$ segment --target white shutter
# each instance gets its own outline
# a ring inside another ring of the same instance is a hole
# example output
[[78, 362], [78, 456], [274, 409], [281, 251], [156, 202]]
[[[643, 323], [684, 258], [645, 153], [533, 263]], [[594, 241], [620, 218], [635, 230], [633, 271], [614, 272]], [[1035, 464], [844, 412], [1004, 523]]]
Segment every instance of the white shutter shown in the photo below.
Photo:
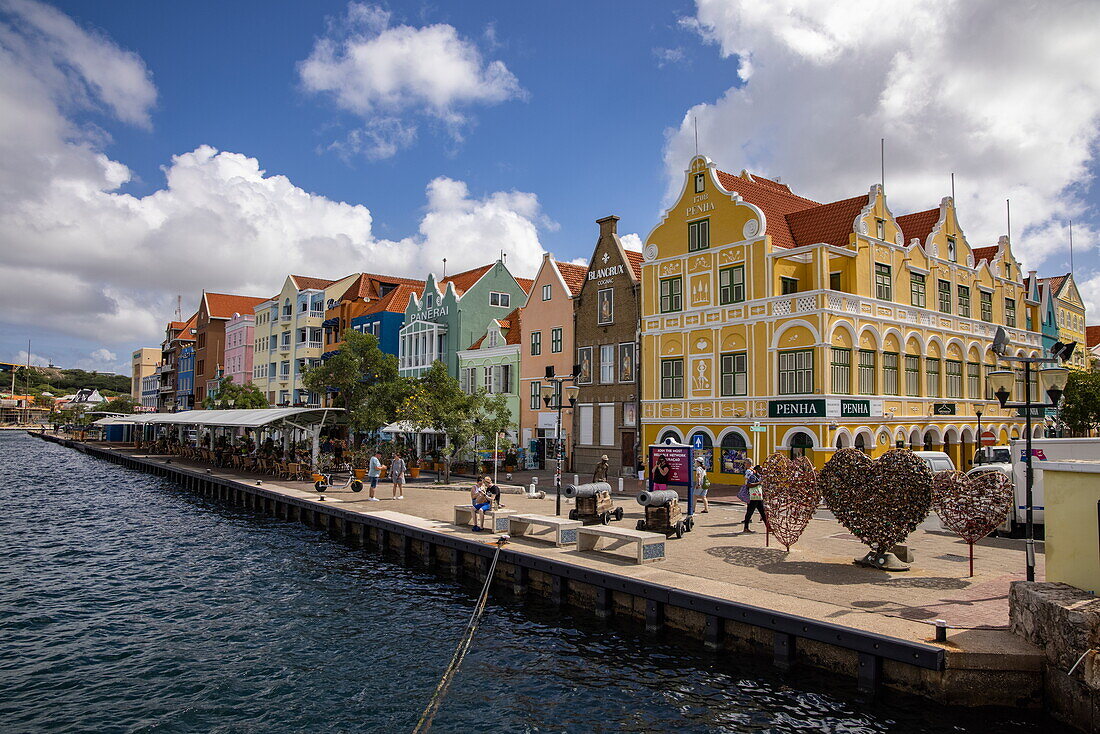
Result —
[[582, 445], [591, 445], [593, 442], [593, 405], [589, 404], [577, 406], [579, 421], [579, 425], [577, 441]]
[[600, 405], [600, 444], [606, 446], [613, 446], [615, 442], [614, 440], [615, 428], [615, 407], [612, 403], [611, 405]]

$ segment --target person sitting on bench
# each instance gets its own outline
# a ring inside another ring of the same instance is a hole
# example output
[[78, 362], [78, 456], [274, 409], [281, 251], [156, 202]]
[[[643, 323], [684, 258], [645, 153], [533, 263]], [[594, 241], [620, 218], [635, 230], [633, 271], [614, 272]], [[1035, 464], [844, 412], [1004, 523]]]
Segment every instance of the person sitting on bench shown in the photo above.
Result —
[[501, 491], [498, 485], [494, 483], [489, 475], [488, 476], [483, 477], [483, 485], [491, 499], [494, 508], [499, 507], [505, 507], [501, 501]]
[[492, 501], [487, 489], [484, 485], [483, 480], [479, 478], [471, 490], [471, 501], [473, 508], [472, 519], [474, 532], [481, 532], [483, 528], [485, 520], [485, 511], [490, 510], [492, 506]]

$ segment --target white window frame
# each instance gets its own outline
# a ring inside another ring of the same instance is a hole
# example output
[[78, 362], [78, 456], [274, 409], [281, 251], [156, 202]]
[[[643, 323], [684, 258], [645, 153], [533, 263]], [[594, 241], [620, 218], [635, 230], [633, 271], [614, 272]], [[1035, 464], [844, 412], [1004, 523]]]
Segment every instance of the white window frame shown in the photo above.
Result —
[[599, 384], [613, 384], [615, 381], [615, 370], [616, 362], [615, 357], [616, 345], [612, 344], [600, 345], [599, 350], [600, 359], [599, 363], [600, 375]]

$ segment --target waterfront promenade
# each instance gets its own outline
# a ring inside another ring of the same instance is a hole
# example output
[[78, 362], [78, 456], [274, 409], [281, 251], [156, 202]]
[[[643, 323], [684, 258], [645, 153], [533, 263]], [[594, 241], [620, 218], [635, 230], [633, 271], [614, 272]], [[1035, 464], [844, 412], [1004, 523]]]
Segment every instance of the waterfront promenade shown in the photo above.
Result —
[[[911, 643], [934, 644], [933, 619], [945, 619], [952, 628], [946, 644], [939, 645], [945, 652], [945, 677], [921, 683], [927, 694], [947, 703], [1019, 705], [1037, 694], [1041, 657], [1037, 650], [1008, 632], [1008, 583], [1021, 577], [1022, 552], [1017, 541], [990, 539], [976, 549], [975, 578], [967, 578], [966, 545], [949, 534], [927, 529], [916, 530], [909, 543], [916, 556], [910, 571], [894, 574], [853, 565], [852, 559], [866, 552], [837, 522], [822, 515], [812, 521], [797, 546], [788, 554], [774, 544], [766, 548], [762, 523], [755, 523], [756, 533], [741, 532], [742, 506], [716, 503], [708, 514], [698, 514], [696, 529], [680, 540], [668, 540], [664, 562], [637, 567], [623, 555], [555, 547], [536, 539], [515, 539], [508, 546], [512, 552], [673, 589], [829, 623], [863, 633], [872, 633]], [[451, 524], [454, 505], [468, 502], [468, 484], [447, 488], [425, 483], [408, 484], [403, 500], [367, 501], [367, 492], [329, 491], [323, 504], [308, 482], [285, 481], [224, 469], [210, 469], [210, 478], [254, 489], [259, 479], [263, 490], [292, 500], [406, 524], [441, 536], [488, 544], [494, 536]], [[173, 467], [205, 475], [209, 466], [172, 457], [149, 456], [140, 450], [109, 448], [121, 454], [161, 465], [170, 458]], [[553, 515], [553, 496], [538, 500], [508, 493], [503, 498], [509, 509]], [[630, 528], [643, 513], [633, 498], [619, 498], [626, 515], [621, 526]], [[390, 496], [389, 484], [379, 486], [378, 497]]]

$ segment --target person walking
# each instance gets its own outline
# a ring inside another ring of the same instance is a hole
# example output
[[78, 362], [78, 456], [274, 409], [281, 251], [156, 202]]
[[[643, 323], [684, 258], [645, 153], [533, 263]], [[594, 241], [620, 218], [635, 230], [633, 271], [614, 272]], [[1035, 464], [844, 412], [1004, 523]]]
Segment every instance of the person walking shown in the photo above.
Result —
[[404, 500], [403, 489], [405, 483], [406, 463], [402, 457], [395, 452], [392, 456], [389, 470], [392, 483], [393, 499]]
[[710, 482], [702, 459], [696, 459], [694, 469], [694, 486], [693, 490], [694, 494], [697, 498], [701, 498], [703, 505], [702, 513], [709, 513], [709, 504], [707, 496], [709, 491]]
[[607, 455], [602, 455], [593, 472], [593, 482], [606, 482], [607, 480], [609, 468], [609, 459]]
[[369, 494], [368, 501], [379, 501], [375, 494], [378, 482], [382, 474], [381, 451], [376, 451], [370, 460], [368, 468], [369, 488]]
[[753, 513], [758, 511], [762, 521], [766, 522], [766, 516], [763, 502], [762, 483], [762, 466], [756, 465], [746, 473], [745, 480], [749, 499], [743, 522], [745, 532], [749, 533], [754, 532], [749, 527]]
[[491, 509], [491, 497], [486, 489], [483, 478], [478, 478], [471, 490], [471, 503], [473, 508], [472, 519], [473, 525], [472, 530], [475, 532], [482, 532], [485, 520], [485, 511]]

